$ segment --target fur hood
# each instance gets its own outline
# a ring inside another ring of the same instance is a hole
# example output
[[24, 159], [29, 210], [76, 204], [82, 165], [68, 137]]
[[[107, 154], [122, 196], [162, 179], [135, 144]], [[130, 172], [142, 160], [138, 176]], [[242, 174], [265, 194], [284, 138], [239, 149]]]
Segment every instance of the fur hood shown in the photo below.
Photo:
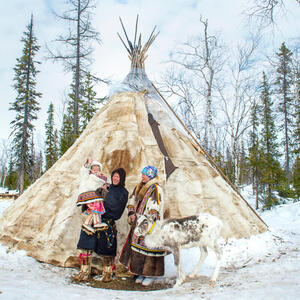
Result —
[[99, 166], [100, 167], [100, 171], [102, 171], [103, 167], [101, 163], [97, 161], [92, 161], [92, 163], [90, 165], [89, 169], [91, 170], [93, 166]]
[[115, 173], [118, 173], [120, 177], [120, 180], [119, 185], [123, 186], [124, 187], [125, 187], [126, 175], [126, 171], [122, 168], [118, 168], [114, 170], [113, 170], [111, 174], [111, 181], [112, 183], [112, 178]]

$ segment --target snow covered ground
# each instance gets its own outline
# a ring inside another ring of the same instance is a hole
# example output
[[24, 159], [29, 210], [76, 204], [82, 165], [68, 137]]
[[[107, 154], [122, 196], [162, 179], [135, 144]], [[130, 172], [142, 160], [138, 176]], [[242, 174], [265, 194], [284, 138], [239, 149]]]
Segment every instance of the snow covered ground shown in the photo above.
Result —
[[[231, 239], [224, 243], [222, 265], [220, 275], [215, 287], [211, 288], [208, 284], [209, 277], [212, 273], [215, 259], [214, 254], [210, 253], [201, 270], [197, 279], [185, 282], [182, 286], [161, 291], [142, 292], [134, 291], [118, 291], [92, 288], [88, 286], [72, 284], [70, 278], [76, 271], [72, 269], [65, 269], [38, 262], [33, 258], [26, 256], [25, 251], [8, 251], [7, 247], [0, 244], [0, 299], [10, 300], [45, 299], [62, 299], [66, 300], [87, 299], [92, 300], [97, 299], [132, 299], [154, 300], [171, 299], [218, 299], [223, 300], [228, 299], [253, 299], [257, 300], [280, 299], [300, 299], [300, 202], [281, 205], [259, 214], [269, 227], [269, 231], [249, 239]], [[193, 268], [199, 257], [198, 249], [182, 250], [184, 271], [189, 273]], [[165, 281], [174, 280], [176, 272], [173, 262], [173, 256], [169, 254], [166, 258], [166, 270]], [[6, 200], [0, 200], [0, 214], [13, 202]], [[250, 190], [247, 199], [251, 201]]]

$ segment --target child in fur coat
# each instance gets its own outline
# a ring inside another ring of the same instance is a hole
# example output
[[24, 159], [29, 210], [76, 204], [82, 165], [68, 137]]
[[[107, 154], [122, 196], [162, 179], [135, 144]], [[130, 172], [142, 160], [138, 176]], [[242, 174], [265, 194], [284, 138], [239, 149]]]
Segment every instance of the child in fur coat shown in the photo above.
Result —
[[107, 224], [101, 221], [101, 215], [105, 213], [105, 210], [103, 202], [107, 192], [105, 187], [108, 185], [107, 181], [107, 177], [101, 173], [102, 169], [102, 164], [89, 158], [81, 169], [80, 172], [80, 178], [79, 195], [77, 201], [77, 206], [86, 205], [88, 209], [84, 212], [87, 216], [85, 220], [82, 225], [82, 229], [88, 234], [94, 234], [98, 230], [102, 230], [107, 228]]

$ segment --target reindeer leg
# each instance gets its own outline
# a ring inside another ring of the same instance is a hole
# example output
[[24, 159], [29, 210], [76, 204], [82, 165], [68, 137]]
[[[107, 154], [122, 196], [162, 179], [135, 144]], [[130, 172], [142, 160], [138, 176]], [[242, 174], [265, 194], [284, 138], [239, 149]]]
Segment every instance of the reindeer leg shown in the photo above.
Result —
[[175, 286], [176, 287], [180, 285], [181, 285], [185, 278], [185, 274], [183, 272], [181, 264], [180, 248], [179, 247], [174, 249], [173, 248], [174, 263], [177, 268], [177, 278]]
[[201, 266], [206, 258], [208, 254], [207, 248], [208, 247], [200, 245], [202, 246], [199, 246], [200, 253], [200, 257], [198, 262], [195, 268], [189, 276], [191, 278], [192, 278], [196, 277], [199, 271]]
[[214, 286], [218, 277], [220, 268], [221, 256], [222, 253], [220, 248], [216, 241], [214, 245], [214, 251], [216, 255], [216, 263], [214, 271], [212, 276], [210, 280], [210, 285], [213, 286]]

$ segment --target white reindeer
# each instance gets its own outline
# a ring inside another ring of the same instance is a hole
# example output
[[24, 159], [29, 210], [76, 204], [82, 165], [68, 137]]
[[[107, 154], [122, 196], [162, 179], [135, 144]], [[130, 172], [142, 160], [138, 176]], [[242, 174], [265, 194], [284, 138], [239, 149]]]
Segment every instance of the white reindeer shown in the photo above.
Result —
[[[177, 268], [177, 275], [176, 286], [181, 285], [186, 277], [182, 269], [181, 263], [180, 248], [186, 248], [199, 247], [200, 251], [200, 258], [194, 270], [189, 276], [191, 278], [196, 277], [201, 266], [208, 254], [207, 248], [212, 249], [216, 255], [216, 263], [214, 271], [210, 281], [210, 285], [214, 285], [217, 279], [219, 273], [221, 256], [221, 250], [217, 242], [220, 235], [223, 224], [218, 218], [209, 214], [202, 213], [198, 215], [179, 219], [171, 219], [162, 221], [157, 220], [154, 226], [152, 221], [143, 215], [139, 216], [137, 220], [137, 225], [135, 229], [135, 234], [145, 237], [145, 245], [149, 247], [163, 248], [173, 253], [174, 258], [174, 262]], [[151, 232], [150, 235], [146, 233]]]

